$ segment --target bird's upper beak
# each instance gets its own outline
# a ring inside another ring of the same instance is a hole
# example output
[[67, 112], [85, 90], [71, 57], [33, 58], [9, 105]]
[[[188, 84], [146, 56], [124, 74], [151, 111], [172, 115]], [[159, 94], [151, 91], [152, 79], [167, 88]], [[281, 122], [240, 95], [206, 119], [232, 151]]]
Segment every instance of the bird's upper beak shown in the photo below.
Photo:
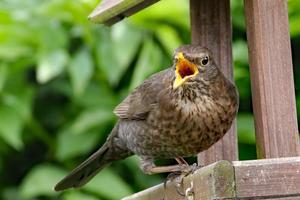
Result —
[[182, 85], [183, 84], [189, 79], [196, 76], [199, 72], [197, 67], [196, 65], [185, 58], [182, 52], [178, 52], [176, 56], [177, 60], [175, 73], [176, 77], [176, 78], [173, 84], [173, 89], [175, 89]]

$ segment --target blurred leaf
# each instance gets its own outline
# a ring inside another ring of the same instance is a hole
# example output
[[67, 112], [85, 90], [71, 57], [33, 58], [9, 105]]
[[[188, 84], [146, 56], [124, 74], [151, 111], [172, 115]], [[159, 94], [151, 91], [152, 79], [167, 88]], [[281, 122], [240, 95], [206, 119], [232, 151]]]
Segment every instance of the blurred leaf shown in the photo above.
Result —
[[101, 135], [97, 132], [90, 132], [83, 134], [74, 134], [66, 131], [58, 134], [57, 143], [57, 150], [56, 155], [57, 159], [63, 161], [79, 155], [83, 155], [86, 154], [93, 149], [98, 142], [99, 138]]
[[0, 94], [4, 86], [6, 79], [7, 79], [8, 67], [6, 64], [2, 63], [0, 63]]
[[180, 27], [180, 29], [184, 29], [188, 30], [189, 28], [189, 5], [187, 1], [177, 0], [165, 0], [159, 2], [148, 8], [142, 11], [137, 13], [128, 19], [130, 22], [137, 26], [138, 25], [143, 28], [147, 28], [153, 30], [151, 31], [155, 31], [157, 27], [164, 24], [169, 24], [167, 25], [173, 24], [176, 26]]
[[10, 145], [16, 149], [20, 149], [23, 145], [21, 137], [21, 132], [23, 124], [23, 122], [19, 115], [13, 110], [10, 107], [2, 105], [0, 107], [0, 137], [1, 137]]
[[[296, 17], [295, 15], [295, 17], [291, 17], [290, 20], [290, 24], [289, 22], [290, 27], [290, 31], [291, 37], [295, 37], [300, 35], [300, 30], [299, 26], [300, 22], [300, 14]], [[300, 8], [299, 11], [300, 12]]]
[[71, 79], [72, 87], [73, 85], [73, 90], [76, 96], [81, 96], [88, 84], [93, 72], [93, 64], [92, 59], [90, 55], [90, 52], [86, 49], [81, 49], [80, 51], [75, 54], [70, 63], [68, 67], [69, 74]]
[[2, 97], [3, 102], [8, 106], [24, 121], [28, 120], [30, 118], [31, 114], [33, 96], [34, 94], [32, 88], [28, 87], [23, 87], [23, 90], [21, 91], [15, 92], [17, 91], [13, 91], [13, 94], [5, 93]]
[[10, 61], [13, 60], [19, 59], [21, 57], [29, 55], [32, 53], [32, 49], [25, 45], [20, 44], [6, 43], [2, 43], [0, 46], [0, 58], [6, 60]]
[[66, 51], [62, 49], [58, 49], [56, 50], [51, 52], [47, 52], [40, 56], [38, 61], [37, 78], [37, 79], [39, 83], [45, 83], [47, 82], [61, 73], [64, 69], [67, 63], [68, 59], [68, 55]]
[[[34, 31], [38, 34], [37, 37], [38, 41], [37, 41], [39, 46], [38, 46], [40, 51], [44, 53], [51, 54], [57, 51], [59, 52], [63, 50], [67, 50], [68, 39], [69, 39], [67, 34], [61, 23], [50, 18], [46, 21], [41, 19], [37, 24], [33, 26]], [[65, 51], [61, 54], [66, 53]]]
[[300, 35], [299, 22], [300, 24], [300, 5], [298, 0], [289, 0], [288, 2], [289, 20], [290, 31], [291, 37], [295, 37]]
[[24, 200], [19, 193], [20, 193], [19, 188], [15, 187], [10, 187], [6, 189], [1, 193], [4, 194], [0, 196], [3, 197], [0, 199], [5, 200]]
[[151, 74], [157, 71], [160, 67], [161, 60], [162, 58], [162, 54], [163, 54], [159, 48], [154, 44], [152, 40], [147, 40], [145, 42], [137, 62], [136, 65], [131, 82], [130, 87], [131, 90], [143, 82], [143, 80]]
[[93, 83], [90, 83], [86, 89], [84, 94], [82, 96], [85, 98], [79, 98], [77, 99], [78, 103], [79, 103], [86, 107], [102, 107], [112, 111], [114, 107], [118, 103], [117, 100], [117, 94], [113, 93], [112, 89], [103, 84], [96, 84], [92, 82]]
[[35, 167], [27, 174], [22, 183], [20, 187], [21, 187], [21, 193], [24, 198], [31, 198], [42, 195], [49, 196], [54, 196], [59, 195], [53, 189], [55, 185], [65, 174], [65, 172], [58, 168], [52, 165], [48, 164], [43, 164]]
[[63, 196], [63, 199], [66, 200], [100, 200], [100, 199], [90, 195], [82, 193], [83, 192], [75, 191], [68, 191], [70, 192], [65, 192]]
[[238, 137], [241, 143], [251, 144], [255, 144], [255, 135], [254, 120], [252, 115], [248, 114], [239, 114], [237, 118]]
[[172, 28], [169, 26], [164, 26], [162, 25], [158, 27], [157, 28], [155, 31], [156, 35], [159, 39], [162, 44], [166, 50], [169, 56], [172, 56], [173, 53], [176, 48], [182, 44], [182, 42], [178, 35], [177, 31]]
[[242, 40], [238, 40], [233, 43], [233, 57], [235, 62], [238, 62], [244, 65], [247, 65], [248, 63], [248, 49], [246, 41]]
[[83, 111], [75, 120], [73, 124], [71, 125], [70, 130], [73, 134], [78, 134], [83, 133], [94, 127], [101, 126], [102, 123], [106, 123], [113, 120], [114, 118], [114, 116], [111, 110], [107, 110], [102, 108], [91, 108], [91, 109]]
[[134, 192], [130, 189], [130, 185], [129, 185], [125, 182], [109, 168], [105, 168], [90, 181], [83, 189], [90, 192], [97, 194], [102, 197], [105, 197], [112, 200], [116, 200], [126, 196]]
[[99, 66], [102, 71], [108, 79], [112, 85], [116, 85], [125, 71], [129, 66], [133, 59], [137, 51], [142, 38], [141, 36], [141, 32], [137, 30], [133, 27], [130, 27], [123, 23], [121, 23], [112, 27], [110, 35], [106, 35], [109, 33], [102, 31], [102, 37], [106, 37], [105, 39], [103, 38], [97, 46], [97, 55]]
[[[144, 188], [148, 188], [161, 183], [162, 181], [163, 183], [162, 177], [158, 174], [154, 174], [150, 176], [142, 172], [143, 171], [139, 168], [140, 162], [140, 158], [137, 156], [135, 155], [128, 158], [124, 161], [124, 163], [130, 170], [131, 174], [127, 175], [127, 176], [131, 175], [130, 179], [133, 179], [134, 181], [137, 185], [139, 190], [143, 190]], [[146, 180], [148, 181], [145, 181]]]
[[241, 30], [245, 30], [245, 24], [244, 9], [244, 5], [243, 1], [239, 0], [231, 0], [231, 9], [233, 25], [234, 26]]

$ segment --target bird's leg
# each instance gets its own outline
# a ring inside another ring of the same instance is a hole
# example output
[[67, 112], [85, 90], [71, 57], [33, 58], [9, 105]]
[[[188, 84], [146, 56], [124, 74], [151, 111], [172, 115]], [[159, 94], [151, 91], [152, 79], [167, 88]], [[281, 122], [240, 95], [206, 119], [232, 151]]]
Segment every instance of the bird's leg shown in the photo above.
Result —
[[140, 168], [141, 166], [142, 171], [146, 174], [166, 173], [171, 172], [180, 172], [184, 170], [189, 166], [187, 165], [179, 165], [161, 166], [156, 166], [153, 161], [153, 159], [148, 159], [150, 158], [143, 159], [142, 157]]
[[183, 157], [176, 157], [175, 160], [179, 163], [177, 164], [185, 165], [189, 165], [184, 159]]
[[175, 159], [178, 163], [178, 165], [162, 166], [157, 167], [154, 163], [153, 159], [147, 158], [142, 158], [141, 163], [141, 168], [145, 174], [149, 174], [162, 173], [171, 172], [167, 177], [164, 183], [164, 188], [166, 188], [166, 184], [168, 180], [173, 181], [175, 180], [175, 184], [176, 190], [179, 194], [184, 196], [184, 193], [181, 191], [182, 189], [183, 178], [191, 173], [195, 172], [193, 171], [198, 167], [195, 165], [188, 166], [190, 165], [181, 157], [176, 157]]

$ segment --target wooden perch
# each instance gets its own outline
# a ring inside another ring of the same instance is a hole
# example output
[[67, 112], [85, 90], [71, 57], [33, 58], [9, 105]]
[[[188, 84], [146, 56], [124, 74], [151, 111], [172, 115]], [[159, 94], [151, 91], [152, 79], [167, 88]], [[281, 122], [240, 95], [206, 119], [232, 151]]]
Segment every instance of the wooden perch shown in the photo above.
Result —
[[[279, 199], [300, 199], [300, 157], [289, 157], [287, 158], [281, 158], [246, 161], [234, 161], [231, 163], [227, 161], [220, 161], [197, 170], [194, 174], [184, 178], [183, 191], [185, 191], [190, 187], [193, 181], [193, 199], [209, 200], [216, 199]], [[166, 190], [161, 184], [135, 194], [122, 199], [124, 200], [183, 200], [186, 198], [180, 195], [176, 192], [174, 184], [168, 182]]]
[[145, 8], [160, 0], [102, 0], [102, 1], [89, 16], [88, 18], [92, 21], [96, 23], [102, 23], [109, 26], [139, 11], [140, 10]]

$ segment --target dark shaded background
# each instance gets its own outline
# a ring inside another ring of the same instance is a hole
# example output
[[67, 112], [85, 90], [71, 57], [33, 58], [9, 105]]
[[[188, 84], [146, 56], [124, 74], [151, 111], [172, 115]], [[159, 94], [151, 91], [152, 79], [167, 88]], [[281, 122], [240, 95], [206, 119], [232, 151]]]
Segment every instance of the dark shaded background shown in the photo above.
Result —
[[[132, 157], [114, 164], [97, 175], [87, 186], [79, 190], [71, 190], [61, 193], [55, 193], [52, 189], [55, 183], [103, 143], [116, 119], [112, 112], [113, 108], [136, 86], [153, 73], [170, 66], [172, 52], [179, 45], [190, 42], [188, 1], [176, 0], [165, 0], [110, 28], [88, 22], [87, 16], [97, 4], [96, 0], [76, 0], [72, 1], [54, 0], [1, 0], [0, 5], [0, 200], [48, 200], [52, 199], [69, 200], [117, 199], [160, 182], [162, 176], [146, 176], [139, 170], [137, 157]], [[247, 49], [242, 0], [232, 0], [234, 73], [240, 96], [240, 110], [238, 118], [238, 129], [240, 153], [240, 159], [255, 159], [256, 155]], [[300, 0], [288, 0], [295, 81], [298, 109], [300, 106]]]

